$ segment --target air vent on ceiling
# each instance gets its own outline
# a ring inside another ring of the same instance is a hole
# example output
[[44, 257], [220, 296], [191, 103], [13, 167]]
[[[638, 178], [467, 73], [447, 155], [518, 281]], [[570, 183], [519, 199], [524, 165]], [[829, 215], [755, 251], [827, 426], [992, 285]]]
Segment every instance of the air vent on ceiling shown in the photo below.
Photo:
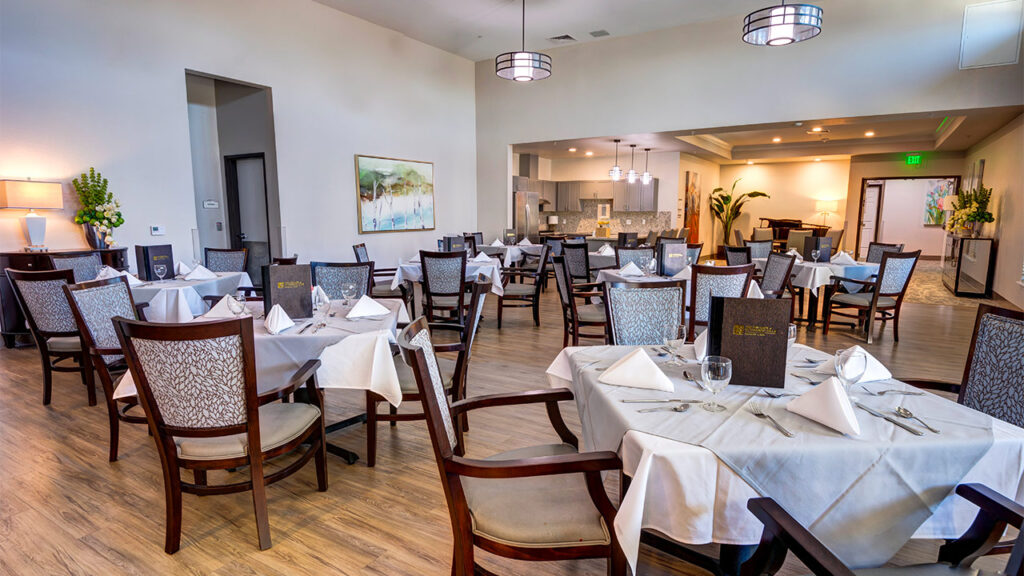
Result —
[[550, 37], [548, 40], [554, 43], [559, 44], [564, 44], [578, 41], [574, 37], [568, 34], [564, 34], [558, 36]]
[[590, 35], [595, 38], [609, 36], [610, 34], [607, 30], [601, 29], [602, 30], [598, 30], [590, 32]]

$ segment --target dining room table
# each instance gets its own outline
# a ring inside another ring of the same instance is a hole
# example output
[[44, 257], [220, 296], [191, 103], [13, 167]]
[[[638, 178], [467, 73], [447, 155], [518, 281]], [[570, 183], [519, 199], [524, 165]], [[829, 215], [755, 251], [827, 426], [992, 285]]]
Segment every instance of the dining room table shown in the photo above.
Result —
[[[491, 292], [501, 297], [504, 293], [501, 272], [502, 264], [499, 259], [492, 257], [487, 262], [477, 261], [469, 257], [466, 262], [466, 280], [474, 281], [481, 273], [491, 281]], [[421, 282], [423, 278], [422, 265], [416, 257], [415, 261], [399, 262], [391, 286], [394, 291], [404, 282]]]
[[[852, 409], [860, 428], [859, 436], [845, 435], [786, 409], [786, 405], [828, 376], [819, 372], [831, 355], [796, 343], [788, 349], [784, 390], [730, 385], [714, 398], [727, 409], [719, 414], [705, 411], [696, 403], [680, 412], [667, 408], [691, 401], [700, 403], [713, 395], [700, 384], [700, 368], [692, 345], [676, 347], [676, 359], [659, 347], [643, 348], [672, 383], [671, 392], [599, 383], [601, 373], [636, 346], [565, 347], [546, 371], [551, 386], [573, 391], [582, 427], [582, 451], [615, 450], [622, 459], [624, 484], [614, 529], [635, 574], [640, 541], [673, 550], [682, 545], [720, 544], [721, 560], [702, 559], [718, 565], [724, 574], [735, 574], [760, 540], [763, 526], [745, 507], [749, 498], [772, 497], [851, 567], [883, 564], [909, 540], [957, 538], [971, 525], [978, 508], [952, 494], [956, 484], [978, 482], [1024, 504], [1024, 430], [951, 401], [892, 379], [853, 386], [850, 393], [862, 404], [895, 421], [896, 408], [905, 407], [941, 432], [931, 433], [913, 421], [919, 436], [862, 409]], [[795, 435], [789, 438], [752, 412], [754, 403]], [[692, 557], [702, 556], [691, 549], [686, 553]]]
[[531, 244], [527, 245], [519, 244], [502, 246], [487, 245], [478, 247], [478, 250], [496, 258], [500, 259], [505, 267], [509, 267], [519, 262], [527, 255], [535, 257], [539, 256], [543, 248], [543, 244]]
[[[832, 278], [836, 276], [858, 280], [867, 280], [879, 272], [879, 263], [857, 262], [852, 265], [839, 264], [828, 262], [810, 262], [799, 258], [793, 265], [791, 282], [794, 287], [804, 288], [808, 294], [808, 304], [806, 320], [808, 327], [814, 327], [819, 321], [820, 316], [819, 311], [823, 306], [827, 306], [828, 295], [828, 288], [832, 283]], [[862, 285], [854, 283], [844, 283], [842, 287], [853, 294], [863, 289]], [[767, 258], [756, 258], [752, 261], [759, 269], [763, 270], [767, 262]]]
[[[688, 283], [691, 279], [690, 274], [684, 273], [674, 277], [670, 276], [662, 276], [649, 271], [643, 271], [643, 275], [624, 275], [620, 269], [614, 268], [600, 269], [596, 276], [596, 282], [601, 283], [652, 283], [676, 280], [686, 280]], [[751, 281], [747, 289], [746, 297], [760, 299], [765, 297], [759, 286], [756, 282]], [[685, 292], [685, 303], [688, 308], [690, 304], [690, 290], [688, 286]]]
[[188, 322], [207, 311], [207, 307], [203, 297], [208, 296], [221, 296], [235, 293], [240, 288], [253, 286], [250, 276], [245, 272], [215, 272], [215, 278], [191, 280], [181, 276], [165, 280], [157, 280], [131, 286], [132, 297], [136, 303], [147, 303], [146, 319], [153, 322]]
[[[263, 301], [247, 301], [245, 306], [246, 311], [238, 316], [252, 318], [258, 393], [265, 393], [285, 386], [294, 373], [308, 360], [319, 359], [321, 363], [316, 375], [317, 386], [322, 389], [369, 390], [381, 396], [396, 408], [402, 402], [402, 395], [391, 347], [395, 340], [398, 325], [409, 323], [408, 311], [401, 299], [373, 299], [389, 311], [377, 317], [351, 319], [347, 317], [356, 302], [340, 300], [333, 300], [309, 318], [294, 318], [295, 325], [274, 335], [264, 326]], [[114, 393], [115, 398], [131, 397], [137, 393], [130, 371], [119, 382]], [[328, 433], [366, 422], [365, 412], [327, 425]], [[328, 442], [328, 451], [342, 457], [351, 465], [359, 455]], [[222, 319], [198, 316], [190, 321], [198, 323]]]

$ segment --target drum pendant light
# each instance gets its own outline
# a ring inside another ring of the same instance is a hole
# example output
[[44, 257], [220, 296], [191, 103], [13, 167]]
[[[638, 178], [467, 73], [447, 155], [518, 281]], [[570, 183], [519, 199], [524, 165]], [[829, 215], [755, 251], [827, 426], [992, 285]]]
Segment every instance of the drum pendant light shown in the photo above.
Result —
[[549, 77], [552, 69], [550, 56], [537, 52], [529, 52], [525, 50], [525, 0], [523, 0], [522, 9], [522, 42], [520, 51], [503, 53], [497, 57], [495, 66], [497, 76], [502, 78], [519, 82], [526, 82], [543, 79]]
[[813, 38], [821, 32], [822, 20], [822, 8], [809, 4], [787, 4], [782, 0], [781, 4], [764, 8], [751, 13], [744, 18], [742, 41], [753, 45], [764, 46], [782, 46]]

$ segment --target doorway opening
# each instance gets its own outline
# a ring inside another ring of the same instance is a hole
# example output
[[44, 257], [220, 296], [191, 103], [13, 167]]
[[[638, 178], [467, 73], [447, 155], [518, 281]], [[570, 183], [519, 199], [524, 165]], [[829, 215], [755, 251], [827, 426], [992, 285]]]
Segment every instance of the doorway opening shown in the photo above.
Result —
[[857, 230], [856, 257], [861, 258], [866, 257], [870, 242], [904, 245], [906, 251], [922, 250], [922, 258], [940, 258], [944, 247], [946, 213], [942, 210], [944, 197], [957, 194], [960, 184], [960, 176], [920, 176], [914, 177], [863, 179]]

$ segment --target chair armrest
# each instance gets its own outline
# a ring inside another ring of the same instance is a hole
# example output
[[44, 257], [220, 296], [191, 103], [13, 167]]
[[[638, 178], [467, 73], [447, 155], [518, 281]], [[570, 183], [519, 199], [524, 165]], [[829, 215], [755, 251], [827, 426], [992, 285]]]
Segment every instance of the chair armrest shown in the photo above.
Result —
[[1020, 529], [1024, 520], [1024, 506], [984, 485], [976, 483], [959, 484], [956, 489], [957, 494], [984, 510], [995, 516], [1000, 520]]
[[569, 454], [509, 460], [481, 460], [455, 456], [449, 461], [445, 462], [446, 471], [464, 476], [480, 478], [513, 478], [532, 477], [573, 473], [598, 472], [609, 470], [621, 470], [622, 462], [614, 452], [604, 451], [578, 454]]
[[874, 286], [875, 282], [871, 281], [855, 279], [839, 276], [833, 276], [832, 278], [833, 284], [837, 284], [841, 282], [861, 284], [867, 286]]
[[935, 380], [919, 379], [900, 379], [900, 381], [918, 388], [929, 390], [937, 390], [952, 393], [959, 393], [962, 384]]
[[311, 359], [306, 361], [295, 373], [287, 384], [281, 387], [260, 394], [258, 399], [260, 405], [262, 405], [282, 398], [291, 394], [304, 384], [311, 384], [316, 372], [321, 365], [321, 361], [317, 359]]
[[89, 348], [89, 354], [98, 356], [103, 355], [123, 355], [124, 351], [120, 348]]
[[572, 286], [573, 291], [581, 290], [585, 290], [595, 288], [601, 288], [603, 285], [603, 283], [597, 282], [588, 282], [582, 283], [572, 283], [571, 288]]
[[1002, 549], [1008, 545], [998, 543], [1006, 529], [1007, 523], [1020, 530], [1024, 521], [1024, 506], [981, 484], [959, 484], [956, 489], [957, 494], [979, 507], [978, 513], [968, 530], [960, 537], [940, 547], [938, 560], [956, 566], [964, 565], [969, 567], [973, 560], [992, 551], [997, 545]]
[[614, 265], [607, 265], [609, 266], [593, 267], [593, 266], [589, 269], [592, 271], [609, 269], [613, 269], [617, 267]]
[[502, 406], [508, 406], [547, 402], [569, 401], [574, 398], [573, 394], [569, 389], [562, 388], [560, 389], [536, 390], [514, 393], [477, 396], [452, 403], [451, 408], [453, 415], [477, 409]]
[[135, 304], [135, 309], [137, 318], [142, 321], [146, 321], [145, 309], [149, 307], [149, 302], [144, 302]]
[[769, 498], [755, 498], [748, 501], [747, 507], [764, 525], [761, 541], [753, 556], [741, 566], [741, 576], [758, 576], [762, 574], [771, 574], [781, 568], [786, 556], [786, 551], [791, 551], [817, 576], [854, 576], [853, 572], [847, 567], [823, 544], [818, 540], [777, 503]]
[[374, 276], [392, 276], [397, 273], [397, 268], [378, 268], [380, 269], [374, 268]]
[[589, 292], [578, 292], [572, 295], [576, 298], [581, 298], [585, 299], [595, 297], [602, 297], [604, 292], [598, 291], [591, 291]]
[[526, 270], [519, 268], [511, 268], [503, 267], [501, 270], [501, 274], [509, 276], [516, 276], [536, 278], [537, 274], [534, 270]]

